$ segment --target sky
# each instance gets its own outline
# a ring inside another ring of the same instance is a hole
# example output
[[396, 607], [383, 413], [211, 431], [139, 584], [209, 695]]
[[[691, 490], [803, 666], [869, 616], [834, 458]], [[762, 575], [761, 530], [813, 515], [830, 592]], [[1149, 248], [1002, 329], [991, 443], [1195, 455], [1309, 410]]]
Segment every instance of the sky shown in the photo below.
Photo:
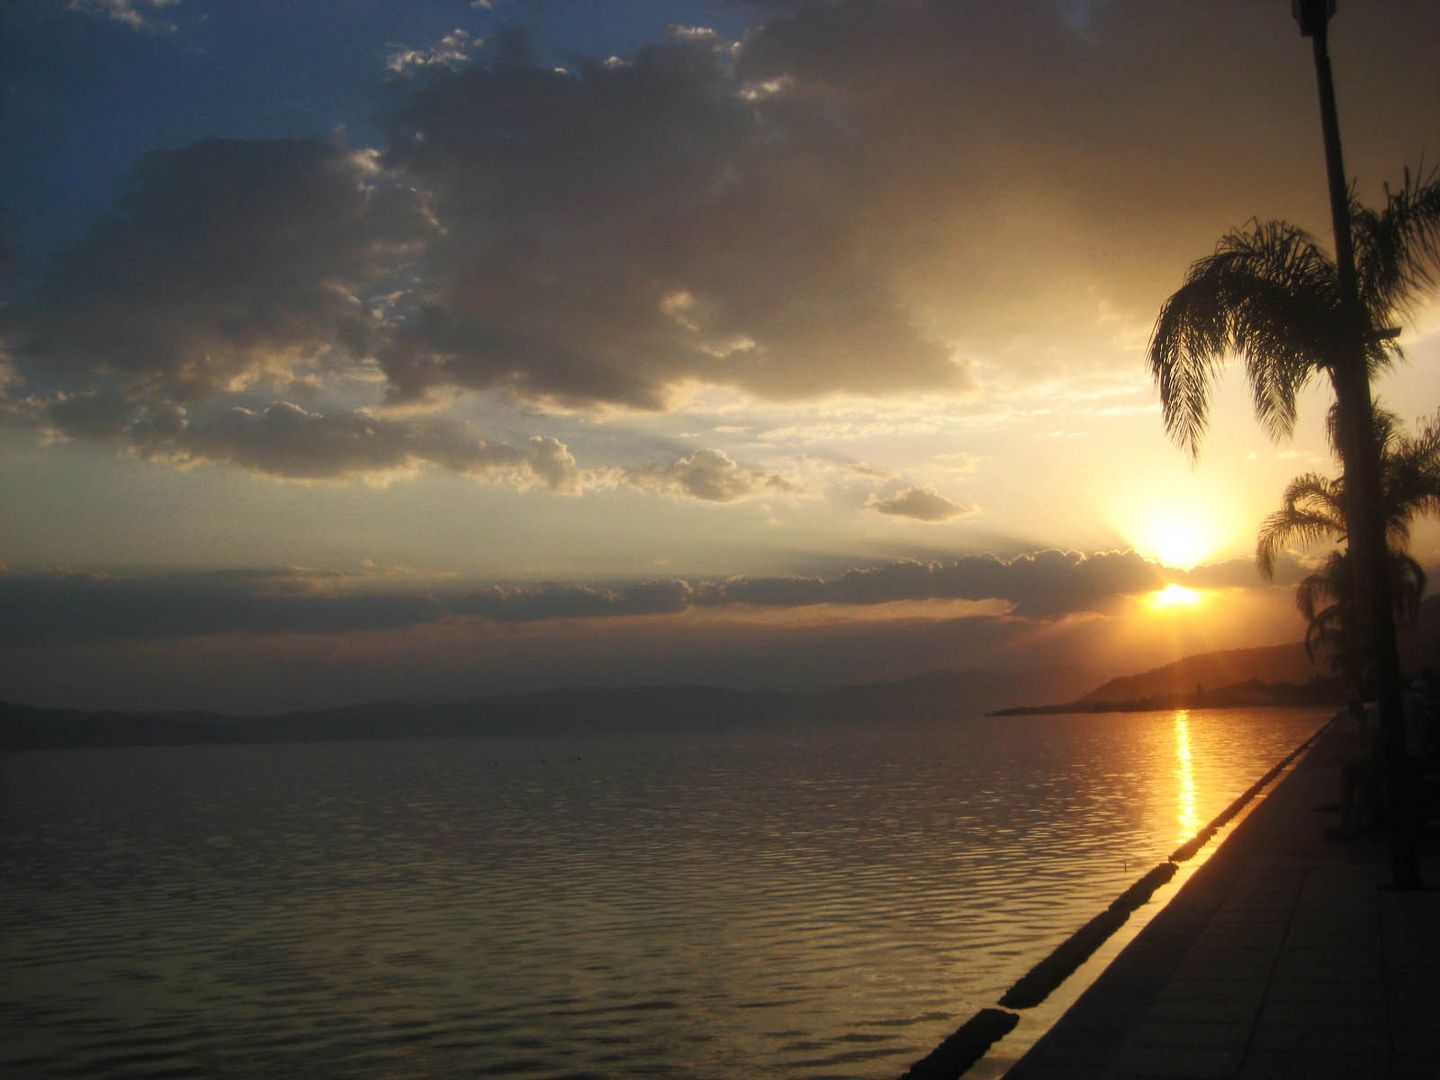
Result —
[[[1323, 434], [1328, 388], [1307, 389], [1294, 438], [1275, 444], [1253, 418], [1241, 370], [1228, 371], [1197, 461], [1167, 440], [1144, 353], [1159, 305], [1229, 228], [1281, 217], [1328, 239], [1328, 215], [1311, 54], [1282, 0], [976, 0], [335, 0], [2, 0], [0, 21], [0, 676], [9, 698], [46, 705], [263, 711], [377, 699], [437, 700], [556, 686], [691, 683], [806, 689], [943, 668], [1062, 673], [1072, 687], [1202, 650], [1299, 640], [1293, 583], [1323, 551], [1290, 552], [1269, 584], [1253, 568], [1255, 530], [1295, 474], [1336, 471]], [[1365, 201], [1440, 157], [1440, 8], [1426, 0], [1347, 0], [1330, 33], [1348, 171]], [[1440, 407], [1440, 309], [1419, 303], [1399, 339], [1408, 360], [1376, 382], [1376, 395], [1408, 425]], [[1440, 562], [1440, 532], [1425, 524], [1413, 541], [1422, 564]], [[1188, 604], [1156, 601], [1170, 583], [1189, 586]]]

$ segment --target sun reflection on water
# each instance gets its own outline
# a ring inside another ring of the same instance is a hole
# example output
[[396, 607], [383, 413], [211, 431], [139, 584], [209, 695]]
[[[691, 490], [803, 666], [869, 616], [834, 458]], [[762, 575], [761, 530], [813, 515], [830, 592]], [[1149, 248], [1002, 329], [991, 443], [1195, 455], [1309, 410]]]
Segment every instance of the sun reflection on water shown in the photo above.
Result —
[[1178, 791], [1177, 795], [1179, 834], [1178, 839], [1182, 842], [1191, 838], [1198, 830], [1200, 825], [1190, 739], [1189, 710], [1175, 710], [1174, 719], [1176, 747]]

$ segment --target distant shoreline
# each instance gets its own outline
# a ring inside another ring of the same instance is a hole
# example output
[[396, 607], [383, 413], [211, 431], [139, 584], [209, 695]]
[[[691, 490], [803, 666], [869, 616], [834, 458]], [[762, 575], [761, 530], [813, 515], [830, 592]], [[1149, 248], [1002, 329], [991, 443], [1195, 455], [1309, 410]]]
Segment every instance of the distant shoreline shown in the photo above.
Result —
[[1341, 697], [1337, 683], [1322, 681], [1300, 684], [1251, 680], [1211, 690], [1198, 686], [1191, 692], [1110, 697], [1115, 681], [1072, 702], [985, 710], [1013, 693], [1014, 675], [932, 672], [910, 678], [806, 693], [699, 687], [582, 688], [490, 697], [451, 703], [386, 702], [249, 717], [198, 711], [144, 712], [55, 709], [0, 702], [0, 752], [130, 746], [195, 745], [485, 736], [555, 736], [670, 729], [713, 729], [805, 719], [838, 722], [883, 718], [898, 712], [944, 719], [958, 715], [1004, 717], [1066, 713], [1140, 712], [1183, 708], [1253, 707], [1337, 704]]
[[1069, 702], [1004, 708], [988, 712], [986, 716], [999, 717], [1080, 713], [1086, 714], [1160, 711], [1172, 709], [1281, 707], [1313, 705], [1343, 705], [1341, 687], [1334, 680], [1322, 680], [1300, 685], [1289, 683], [1265, 683], [1257, 679], [1215, 689], [1198, 688], [1195, 692], [1163, 694], [1128, 699], [1098, 700], [1084, 698]]

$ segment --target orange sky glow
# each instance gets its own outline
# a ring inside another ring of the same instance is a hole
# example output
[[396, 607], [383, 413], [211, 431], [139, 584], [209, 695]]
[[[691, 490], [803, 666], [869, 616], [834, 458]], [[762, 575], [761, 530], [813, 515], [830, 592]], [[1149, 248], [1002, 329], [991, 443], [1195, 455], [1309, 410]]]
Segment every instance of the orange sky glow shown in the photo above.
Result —
[[[1300, 640], [1293, 586], [1327, 549], [1286, 551], [1269, 583], [1253, 567], [1255, 531], [1294, 475], [1336, 470], [1324, 429], [1328, 387], [1305, 388], [1293, 437], [1277, 444], [1257, 425], [1241, 365], [1222, 373], [1198, 460], [1167, 441], [1145, 351], [1159, 305], [1228, 228], [1276, 216], [1329, 231], [1310, 58], [1283, 3], [957, 3], [745, 5], [692, 0], [656, 23], [632, 5], [469, 6], [463, 26], [352, 27], [368, 51], [326, 76], [289, 72], [235, 114], [219, 58], [212, 88], [189, 75], [218, 32], [188, 4], [165, 6], [165, 26], [107, 18], [102, 4], [16, 14], [15, 33], [97, 51], [84, 101], [34, 64], [14, 76], [6, 143], [27, 148], [32, 174], [0, 185], [0, 257], [0, 388], [0, 607], [0, 679], [36, 704], [271, 708], [382, 696], [426, 699], [583, 683], [680, 682], [806, 688], [947, 669], [1050, 673], [1034, 685], [1056, 694], [1197, 651]], [[1363, 200], [1440, 152], [1440, 6], [1390, 0], [1346, 9], [1331, 32], [1348, 164]], [[1440, 408], [1440, 306], [1425, 298], [1402, 329], [1406, 363], [1377, 377], [1375, 395], [1409, 426]], [[1411, 550], [1424, 566], [1440, 563], [1440, 528], [1419, 522]], [[529, 34], [530, 54], [498, 58], [505, 28]], [[202, 87], [183, 109], [171, 83]]]

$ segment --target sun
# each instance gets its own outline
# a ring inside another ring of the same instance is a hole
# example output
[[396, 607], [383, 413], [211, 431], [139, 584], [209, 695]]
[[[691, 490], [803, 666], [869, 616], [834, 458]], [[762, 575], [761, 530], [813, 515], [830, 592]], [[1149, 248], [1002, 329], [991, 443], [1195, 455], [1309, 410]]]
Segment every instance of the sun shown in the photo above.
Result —
[[1149, 594], [1148, 601], [1151, 607], [1161, 610], [1192, 608], [1200, 603], [1202, 595], [1199, 591], [1187, 588], [1176, 583], [1171, 583]]
[[1180, 569], [1190, 569], [1198, 564], [1218, 546], [1217, 530], [1212, 522], [1195, 513], [1168, 511], [1152, 516], [1145, 529], [1144, 544], [1163, 565]]
[[1147, 462], [1136, 462], [1137, 475], [1128, 483], [1115, 487], [1108, 495], [1107, 517], [1116, 534], [1144, 558], [1175, 570], [1188, 571], [1217, 557], [1246, 530], [1237, 528], [1235, 491], [1231, 487], [1200, 480], [1192, 476], [1151, 469], [1147, 472]]

